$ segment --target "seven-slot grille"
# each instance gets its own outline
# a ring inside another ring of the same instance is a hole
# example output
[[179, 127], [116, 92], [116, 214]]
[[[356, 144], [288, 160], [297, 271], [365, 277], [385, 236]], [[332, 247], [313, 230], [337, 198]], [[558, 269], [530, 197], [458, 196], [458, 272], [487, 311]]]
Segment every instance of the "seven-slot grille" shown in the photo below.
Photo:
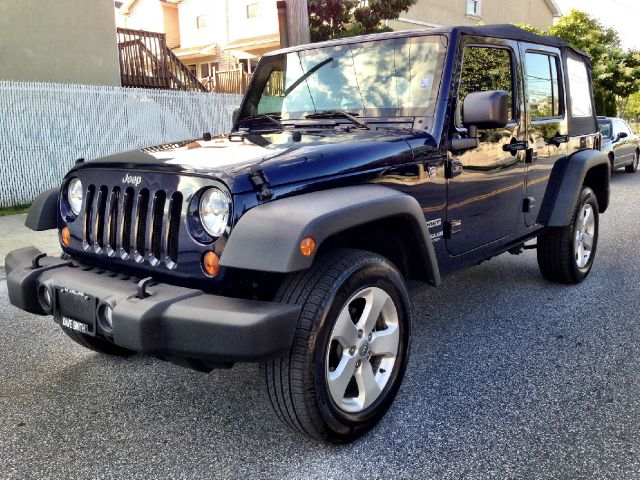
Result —
[[118, 256], [124, 260], [132, 259], [139, 263], [147, 260], [154, 266], [164, 262], [168, 268], [174, 268], [178, 260], [178, 246], [183, 197], [179, 191], [168, 196], [164, 190], [151, 191], [147, 188], [135, 189], [131, 187], [122, 188], [118, 186], [113, 187], [93, 185], [89, 185], [86, 194], [84, 222], [84, 250], [111, 256]]

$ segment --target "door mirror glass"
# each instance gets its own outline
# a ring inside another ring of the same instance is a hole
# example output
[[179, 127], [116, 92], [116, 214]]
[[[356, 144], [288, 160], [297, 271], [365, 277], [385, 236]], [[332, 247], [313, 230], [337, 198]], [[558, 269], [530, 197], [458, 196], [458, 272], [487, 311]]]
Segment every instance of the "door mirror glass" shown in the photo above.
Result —
[[490, 90], [492, 91], [475, 92], [469, 93], [466, 97], [463, 104], [463, 125], [468, 128], [472, 126], [481, 129], [485, 129], [504, 128], [508, 123], [510, 115], [509, 108], [509, 92], [502, 90]]
[[626, 132], [622, 131], [623, 132], [619, 132], [617, 138], [618, 136], [618, 140], [624, 138], [625, 138], [629, 135]]

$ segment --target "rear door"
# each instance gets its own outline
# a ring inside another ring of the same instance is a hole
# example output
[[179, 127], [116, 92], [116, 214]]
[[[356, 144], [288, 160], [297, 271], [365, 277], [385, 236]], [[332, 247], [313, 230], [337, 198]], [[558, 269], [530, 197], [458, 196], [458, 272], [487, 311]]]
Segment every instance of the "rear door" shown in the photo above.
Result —
[[558, 49], [539, 45], [522, 43], [520, 47], [524, 76], [524, 87], [527, 116], [527, 139], [529, 148], [526, 159], [525, 198], [523, 204], [526, 226], [536, 225], [539, 211], [552, 169], [556, 161], [566, 156], [568, 152], [568, 128], [565, 110], [565, 96], [562, 79], [564, 78], [560, 53]]
[[507, 144], [524, 141], [524, 131], [520, 118], [520, 100], [518, 76], [518, 47], [516, 42], [505, 40], [468, 38], [462, 41], [462, 66], [459, 79], [458, 104], [455, 135], [467, 135], [466, 129], [462, 127], [461, 106], [467, 94], [475, 91], [504, 90], [510, 92], [511, 120], [505, 128], [495, 129], [478, 129], [479, 147], [449, 159], [450, 163], [455, 166], [447, 185], [447, 210], [448, 236], [446, 243], [448, 252], [452, 255], [461, 254], [507, 236], [521, 229], [523, 224], [522, 204], [524, 172], [524, 151], [509, 152], [504, 149]]
[[[613, 137], [614, 141], [613, 145], [613, 149], [615, 156], [615, 165], [624, 165], [629, 163], [633, 160], [635, 152], [635, 142], [632, 141], [630, 129], [627, 127], [626, 123], [619, 119], [612, 119], [613, 127]], [[627, 136], [623, 138], [618, 137], [620, 133], [625, 133]]]

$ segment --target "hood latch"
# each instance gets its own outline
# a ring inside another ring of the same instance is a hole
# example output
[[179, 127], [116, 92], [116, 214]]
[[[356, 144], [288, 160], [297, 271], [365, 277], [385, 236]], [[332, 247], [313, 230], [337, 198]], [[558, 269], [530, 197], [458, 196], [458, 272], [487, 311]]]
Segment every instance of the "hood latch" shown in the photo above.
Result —
[[250, 179], [253, 185], [256, 190], [257, 194], [259, 200], [266, 200], [270, 199], [274, 195], [270, 187], [268, 177], [259, 164], [255, 164], [251, 166], [251, 172]]

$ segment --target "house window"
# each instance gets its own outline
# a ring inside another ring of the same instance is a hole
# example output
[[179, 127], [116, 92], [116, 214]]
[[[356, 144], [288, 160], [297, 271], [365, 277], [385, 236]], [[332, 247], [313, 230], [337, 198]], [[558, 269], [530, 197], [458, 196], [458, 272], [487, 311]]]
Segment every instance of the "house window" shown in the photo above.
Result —
[[468, 15], [477, 16], [481, 16], [481, 0], [467, 0], [466, 14]]
[[187, 66], [187, 67], [193, 75], [197, 77], [197, 65], [195, 64], [191, 64]]
[[197, 29], [203, 29], [207, 27], [207, 16], [203, 16], [205, 15], [201, 16], [197, 16], [196, 20], [197, 22]]
[[218, 67], [218, 63], [216, 62], [206, 62], [208, 63], [204, 63], [200, 64], [200, 79], [206, 79], [214, 76], [216, 71]]
[[253, 4], [248, 4], [246, 7], [246, 15], [248, 19], [256, 18], [260, 16], [260, 12], [259, 5], [258, 3], [251, 3]]

